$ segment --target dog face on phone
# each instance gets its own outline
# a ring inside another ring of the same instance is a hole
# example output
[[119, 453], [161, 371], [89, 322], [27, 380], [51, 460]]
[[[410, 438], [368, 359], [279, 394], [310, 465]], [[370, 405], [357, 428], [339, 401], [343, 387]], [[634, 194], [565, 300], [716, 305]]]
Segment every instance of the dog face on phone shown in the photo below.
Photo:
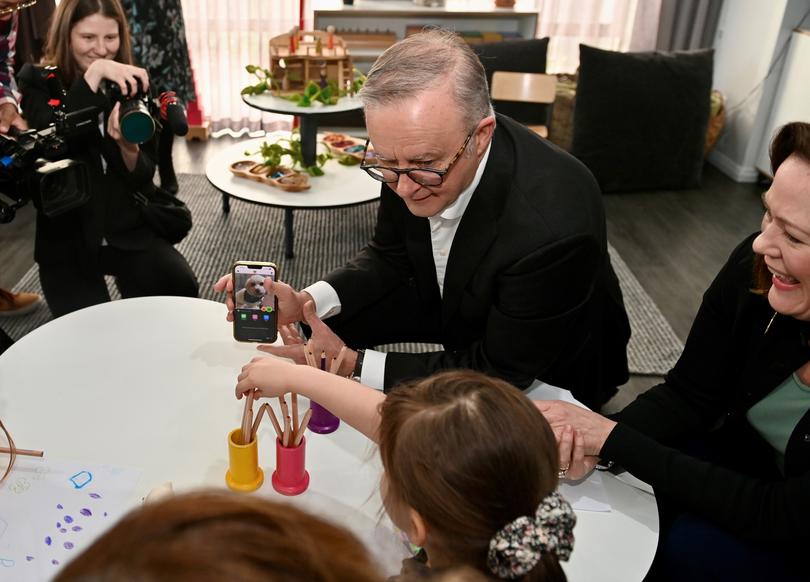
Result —
[[257, 309], [261, 307], [263, 297], [268, 293], [264, 285], [264, 277], [260, 275], [252, 275], [246, 280], [244, 288], [236, 292], [235, 297], [236, 308], [253, 308]]

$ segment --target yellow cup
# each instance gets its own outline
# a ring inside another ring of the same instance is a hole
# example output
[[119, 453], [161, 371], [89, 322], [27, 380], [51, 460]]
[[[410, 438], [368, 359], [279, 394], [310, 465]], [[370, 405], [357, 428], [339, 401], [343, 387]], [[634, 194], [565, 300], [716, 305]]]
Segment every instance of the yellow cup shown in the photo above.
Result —
[[231, 431], [228, 436], [229, 460], [229, 469], [226, 474], [226, 483], [230, 489], [242, 492], [252, 492], [262, 485], [264, 478], [264, 473], [258, 465], [258, 450], [257, 439], [252, 440], [248, 445], [241, 445], [241, 427]]

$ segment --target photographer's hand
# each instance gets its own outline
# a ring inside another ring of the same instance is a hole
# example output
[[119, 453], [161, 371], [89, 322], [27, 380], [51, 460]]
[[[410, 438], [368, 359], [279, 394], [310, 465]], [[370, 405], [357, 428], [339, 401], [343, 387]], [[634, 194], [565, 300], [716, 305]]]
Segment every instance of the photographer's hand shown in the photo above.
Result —
[[107, 135], [116, 141], [119, 147], [125, 165], [130, 172], [134, 170], [137, 162], [140, 149], [137, 144], [133, 144], [124, 139], [120, 129], [120, 121], [119, 117], [120, 103], [116, 103], [109, 116], [107, 123]]
[[108, 59], [99, 59], [90, 64], [84, 74], [84, 80], [93, 92], [97, 92], [103, 79], [107, 79], [117, 84], [120, 88], [123, 96], [130, 95], [132, 91], [137, 91], [137, 83], [139, 79], [144, 92], [148, 91], [149, 85], [149, 80], [147, 71], [142, 68], [122, 63]]
[[29, 129], [28, 128], [27, 124], [19, 112], [17, 105], [15, 103], [7, 102], [0, 105], [0, 134], [7, 134], [12, 127], [14, 127], [22, 131]]

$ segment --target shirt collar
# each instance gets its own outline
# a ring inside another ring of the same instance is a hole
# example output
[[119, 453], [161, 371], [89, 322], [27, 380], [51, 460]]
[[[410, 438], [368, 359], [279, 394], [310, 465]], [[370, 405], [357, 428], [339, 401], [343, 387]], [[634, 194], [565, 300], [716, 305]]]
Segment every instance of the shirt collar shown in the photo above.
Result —
[[484, 155], [479, 163], [473, 180], [470, 184], [451, 205], [444, 209], [438, 216], [446, 220], [452, 220], [460, 218], [466, 209], [473, 194], [480, 182], [491, 150], [492, 140], [490, 140]]

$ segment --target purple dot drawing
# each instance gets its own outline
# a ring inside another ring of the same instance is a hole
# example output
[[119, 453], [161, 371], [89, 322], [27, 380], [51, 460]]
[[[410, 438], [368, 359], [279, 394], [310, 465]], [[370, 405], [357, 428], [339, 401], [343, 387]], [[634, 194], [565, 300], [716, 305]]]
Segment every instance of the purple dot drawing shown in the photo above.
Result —
[[74, 548], [74, 544], [71, 542], [68, 541], [63, 543], [64, 548], [69, 550]]
[[71, 527], [72, 531], [77, 532], [82, 530], [82, 527], [77, 525], [75, 526]]
[[90, 509], [86, 508], [82, 508], [80, 511], [81, 514], [85, 516], [92, 516], [92, 513]]
[[52, 543], [52, 539], [50, 536], [46, 536], [44, 540], [46, 544], [46, 545], [50, 546]]
[[52, 559], [51, 562], [54, 565], [59, 565], [59, 561], [55, 559]]
[[65, 515], [64, 517], [64, 521], [68, 524], [72, 523], [75, 520], [69, 515]]
[[89, 496], [94, 499], [100, 499], [101, 497], [101, 495], [96, 493], [89, 493]]
[[108, 516], [107, 512], [105, 512], [104, 511], [103, 516], [106, 517]]
[[57, 504], [57, 509], [63, 509], [63, 505], [61, 504]]
[[29, 555], [26, 555], [26, 561], [30, 561], [34, 560], [34, 557]]
[[60, 528], [60, 533], [66, 533], [67, 531], [67, 529], [65, 528]]
[[75, 489], [81, 489], [92, 481], [93, 477], [91, 473], [85, 470], [83, 470], [75, 474], [69, 478]]
[[56, 528], [58, 529], [62, 527], [60, 522], [57, 522], [56, 524]]

